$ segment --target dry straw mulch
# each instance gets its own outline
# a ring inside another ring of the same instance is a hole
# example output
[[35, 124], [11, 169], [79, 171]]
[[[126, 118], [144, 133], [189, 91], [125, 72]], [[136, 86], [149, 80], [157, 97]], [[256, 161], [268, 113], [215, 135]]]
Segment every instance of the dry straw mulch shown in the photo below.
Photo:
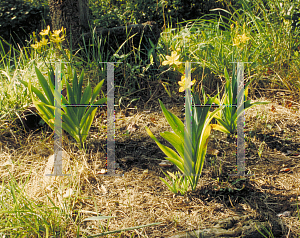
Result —
[[[161, 224], [123, 233], [121, 237], [129, 237], [133, 232], [135, 237], [168, 237], [182, 231], [203, 229], [213, 227], [218, 221], [235, 216], [249, 216], [262, 222], [267, 221], [273, 224], [280, 224], [282, 236], [295, 237], [300, 233], [300, 224], [297, 205], [300, 201], [300, 151], [299, 147], [300, 135], [300, 123], [299, 104], [293, 103], [291, 107], [275, 100], [271, 104], [254, 107], [246, 112], [246, 171], [254, 175], [238, 182], [235, 177], [227, 177], [235, 168], [235, 144], [227, 141], [226, 137], [214, 132], [208, 148], [218, 150], [218, 156], [208, 154], [203, 173], [195, 192], [189, 192], [187, 196], [173, 195], [159, 178], [164, 176], [161, 171], [176, 171], [175, 167], [163, 168], [158, 165], [165, 156], [144, 130], [146, 124], [162, 143], [163, 141], [158, 132], [171, 130], [160, 110], [150, 111], [145, 110], [137, 111], [133, 110], [125, 115], [119, 111], [116, 115], [116, 162], [119, 167], [116, 172], [125, 176], [103, 176], [98, 172], [105, 167], [105, 139], [102, 114], [100, 112], [92, 129], [86, 152], [78, 151], [71, 140], [64, 139], [64, 171], [68, 176], [45, 179], [45, 169], [50, 167], [49, 157], [53, 152], [53, 139], [47, 140], [49, 134], [33, 133], [24, 135], [8, 130], [1, 135], [0, 168], [1, 180], [7, 182], [10, 178], [7, 168], [19, 183], [32, 171], [25, 188], [26, 195], [31, 199], [52, 206], [46, 195], [50, 197], [57, 206], [63, 207], [65, 201], [71, 214], [80, 209], [82, 218], [97, 214], [117, 217], [109, 220], [108, 230], [114, 230], [157, 222]], [[81, 229], [91, 234], [102, 233], [97, 221], [89, 221], [81, 223]], [[69, 229], [65, 237], [74, 237], [76, 227], [73, 220], [67, 220]], [[166, 103], [167, 107], [177, 115], [183, 114], [182, 107]], [[257, 152], [263, 141], [265, 145], [260, 159]], [[290, 217], [276, 216], [285, 211], [291, 211]], [[72, 189], [71, 200], [69, 200], [68, 189]], [[99, 223], [106, 227], [107, 221], [103, 220]]]

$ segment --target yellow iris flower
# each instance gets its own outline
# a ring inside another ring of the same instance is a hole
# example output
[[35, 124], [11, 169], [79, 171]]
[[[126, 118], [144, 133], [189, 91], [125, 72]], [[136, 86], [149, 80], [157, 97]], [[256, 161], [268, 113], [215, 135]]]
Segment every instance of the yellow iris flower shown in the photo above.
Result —
[[40, 33], [40, 35], [48, 35], [50, 31], [50, 27], [48, 24], [47, 29], [42, 30]]
[[196, 81], [194, 78], [193, 82], [192, 80], [189, 85], [186, 85], [186, 80], [185, 76], [181, 76], [181, 81], [178, 82], [179, 86], [180, 84], [179, 92], [181, 92], [185, 91], [185, 89], [193, 85]]
[[48, 39], [42, 38], [42, 39], [39, 43], [43, 46], [47, 45], [48, 41]]
[[64, 36], [64, 31], [65, 29], [63, 27], [59, 30], [54, 30], [52, 36], [55, 37], [59, 37], [60, 33], [63, 33]]
[[59, 35], [61, 32], [61, 30], [54, 30], [52, 36], [57, 37], [59, 37]]
[[59, 43], [65, 40], [65, 38], [63, 37], [51, 37], [51, 41], [55, 43]]
[[173, 64], [178, 65], [182, 63], [178, 61], [179, 57], [179, 54], [178, 56], [176, 51], [173, 51], [171, 54], [171, 56], [166, 56], [167, 60], [162, 62], [162, 65], [171, 65]]
[[241, 43], [245, 43], [250, 39], [245, 33], [242, 35], [238, 35], [234, 38], [233, 42], [233, 46], [237, 46], [241, 44]]
[[38, 49], [42, 47], [41, 43], [39, 42], [35, 43], [37, 44], [31, 44], [31, 47], [35, 49]]

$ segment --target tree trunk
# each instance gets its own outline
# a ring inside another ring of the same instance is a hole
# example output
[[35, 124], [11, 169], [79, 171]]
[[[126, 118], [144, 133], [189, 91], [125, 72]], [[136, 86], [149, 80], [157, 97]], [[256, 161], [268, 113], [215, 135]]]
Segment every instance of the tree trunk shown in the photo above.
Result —
[[51, 19], [51, 23], [52, 25], [51, 30], [56, 30], [61, 29], [62, 25], [66, 30], [66, 46], [72, 46], [73, 51], [77, 47], [75, 44], [76, 39], [80, 38], [81, 34], [89, 31], [89, 13], [88, 0], [49, 0], [49, 4]]

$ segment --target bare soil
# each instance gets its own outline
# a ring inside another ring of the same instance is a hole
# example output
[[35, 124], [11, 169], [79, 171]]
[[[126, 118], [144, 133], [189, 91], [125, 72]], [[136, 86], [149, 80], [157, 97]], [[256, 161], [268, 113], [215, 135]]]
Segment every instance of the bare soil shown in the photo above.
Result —
[[[271, 101], [270, 104], [257, 106], [246, 111], [245, 134], [246, 172], [249, 176], [242, 177], [228, 176], [236, 171], [236, 143], [217, 131], [213, 131], [208, 147], [211, 154], [207, 154], [202, 176], [195, 191], [189, 192], [184, 196], [172, 193], [158, 177], [166, 178], [161, 171], [177, 171], [176, 166], [166, 168], [159, 165], [165, 156], [156, 144], [145, 131], [146, 125], [163, 144], [168, 145], [158, 133], [171, 130], [160, 108], [155, 96], [144, 107], [121, 109], [116, 108], [115, 123], [115, 143], [116, 173], [124, 176], [104, 176], [99, 172], [105, 168], [106, 159], [105, 150], [106, 139], [105, 128], [106, 112], [100, 108], [88, 138], [86, 151], [80, 151], [72, 139], [64, 135], [64, 147], [69, 157], [65, 172], [73, 176], [61, 177], [45, 182], [44, 173], [48, 158], [53, 152], [53, 139], [50, 132], [43, 130], [27, 133], [18, 130], [11, 125], [7, 130], [7, 122], [2, 123], [0, 160], [2, 164], [10, 160], [14, 163], [10, 170], [17, 181], [28, 175], [31, 168], [32, 173], [25, 189], [29, 197], [37, 201], [51, 205], [47, 200], [47, 195], [59, 205], [58, 192], [59, 187], [74, 189], [73, 200], [69, 205], [74, 217], [79, 214], [81, 219], [97, 214], [116, 217], [109, 220], [108, 231], [153, 223], [162, 222], [158, 225], [123, 232], [121, 237], [197, 237], [228, 237], [263, 237], [256, 229], [272, 231], [273, 237], [300, 237], [300, 212], [297, 207], [300, 202], [300, 108], [299, 102], [285, 91], [269, 91], [258, 97], [260, 101]], [[184, 119], [184, 96], [174, 95], [173, 100], [165, 95], [161, 97], [167, 109]], [[82, 234], [95, 234], [103, 232], [99, 225], [106, 227], [107, 220], [87, 221], [81, 224]], [[76, 227], [74, 220], [68, 220], [69, 231], [64, 237], [75, 237]], [[2, 180], [10, 179], [8, 172], [3, 165], [0, 169]], [[258, 96], [251, 92], [250, 96], [255, 102]], [[261, 156], [257, 153], [264, 144]], [[160, 92], [156, 95], [163, 95], [163, 87]], [[272, 237], [265, 231], [266, 237]], [[196, 231], [195, 234], [187, 231]], [[118, 236], [114, 234], [107, 237]]]

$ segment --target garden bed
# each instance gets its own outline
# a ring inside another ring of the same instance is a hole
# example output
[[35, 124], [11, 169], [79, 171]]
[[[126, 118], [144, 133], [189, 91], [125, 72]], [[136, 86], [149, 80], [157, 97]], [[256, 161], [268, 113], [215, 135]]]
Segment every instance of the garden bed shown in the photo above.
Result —
[[[105, 114], [103, 110], [98, 112], [97, 118], [91, 130], [86, 152], [78, 151], [73, 141], [64, 136], [64, 148], [70, 157], [68, 166], [65, 172], [73, 175], [53, 179], [46, 183], [43, 178], [48, 157], [53, 153], [53, 138], [48, 138], [51, 133], [42, 131], [24, 134], [7, 130], [1, 134], [1, 167], [2, 181], [8, 181], [10, 177], [5, 165], [17, 181], [23, 180], [32, 170], [25, 188], [28, 198], [51, 207], [47, 195], [52, 199], [56, 206], [61, 206], [58, 189], [61, 188], [63, 193], [70, 187], [73, 191], [72, 195], [64, 200], [68, 206], [67, 210], [72, 218], [64, 221], [68, 231], [63, 237], [73, 237], [77, 230], [78, 220], [98, 214], [116, 217], [109, 220], [108, 231], [160, 222], [158, 225], [123, 232], [121, 237], [152, 237], [195, 237], [190, 233], [185, 233], [193, 230], [206, 237], [260, 237], [256, 227], [263, 231], [261, 225], [273, 233], [274, 237], [286, 236], [295, 237], [300, 233], [300, 216], [296, 206], [300, 201], [300, 153], [299, 146], [300, 124], [299, 105], [293, 101], [292, 106], [280, 97], [270, 96], [267, 98], [274, 98], [270, 104], [257, 106], [246, 111], [245, 137], [246, 173], [254, 175], [239, 179], [227, 175], [234, 173], [236, 162], [236, 145], [219, 132], [213, 131], [208, 147], [208, 153], [202, 175], [195, 191], [189, 192], [184, 196], [173, 194], [158, 177], [165, 177], [162, 171], [177, 171], [175, 166], [168, 168], [158, 165], [165, 157], [153, 140], [148, 136], [144, 128], [148, 126], [153, 133], [163, 144], [167, 145], [159, 135], [160, 131], [171, 131], [156, 101], [151, 101], [149, 108], [132, 109], [116, 111], [116, 161], [118, 166], [116, 173], [125, 176], [103, 176], [99, 173], [105, 166]], [[104, 232], [99, 227], [99, 223], [106, 228], [107, 220], [85, 221], [80, 224], [80, 234], [90, 235]], [[177, 104], [167, 98], [163, 100], [168, 110], [183, 119], [183, 98], [177, 97]], [[264, 140], [264, 147], [259, 157], [258, 152]], [[271, 99], [260, 98], [260, 101], [267, 101]], [[290, 212], [280, 216], [285, 210]]]

